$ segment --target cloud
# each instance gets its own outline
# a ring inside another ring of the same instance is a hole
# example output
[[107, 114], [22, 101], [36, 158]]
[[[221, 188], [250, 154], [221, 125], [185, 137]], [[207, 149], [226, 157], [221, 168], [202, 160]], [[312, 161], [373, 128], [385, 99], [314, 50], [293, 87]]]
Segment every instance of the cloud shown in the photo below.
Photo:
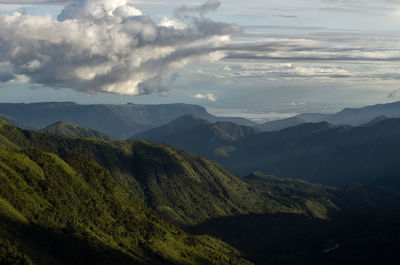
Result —
[[358, 38], [354, 37], [341, 40], [342, 47], [337, 46], [335, 42], [340, 40], [325, 38], [321, 36], [315, 39], [308, 39], [298, 38], [300, 39], [272, 38], [261, 41], [236, 41], [224, 47], [229, 54], [225, 59], [236, 60], [254, 60], [265, 61], [272, 60], [308, 61], [335, 61], [358, 62], [396, 62], [400, 61], [400, 50], [396, 49], [383, 49], [378, 46], [379, 42], [361, 43], [368, 37]]
[[185, 5], [178, 8], [174, 10], [174, 16], [179, 19], [184, 19], [189, 18], [191, 17], [193, 13], [198, 13], [202, 18], [206, 14], [210, 12], [216, 11], [221, 5], [221, 2], [218, 0], [207, 0], [207, 1], [198, 7], [189, 7]]
[[13, 74], [11, 65], [8, 63], [0, 63], [0, 82], [9, 82], [17, 78], [16, 77], [14, 74]]
[[67, 0], [0, 0], [0, 5], [39, 5], [43, 4], [47, 5], [52, 4], [64, 4], [69, 1]]
[[229, 15], [239, 16], [248, 17], [263, 17], [268, 18], [272, 17], [285, 18], [295, 18], [298, 16], [294, 15], [276, 14], [260, 13], [258, 9], [257, 11], [253, 12], [248, 12], [250, 11], [245, 12], [241, 11], [234, 11], [222, 12], [222, 14]]
[[244, 29], [270, 29], [289, 30], [329, 30], [329, 29], [325, 27], [311, 26], [302, 26], [284, 25], [246, 25], [248, 26], [243, 26]]
[[345, 3], [357, 3], [361, 1], [359, 0], [322, 0], [325, 2], [330, 2]]
[[[182, 67], [192, 61], [206, 60], [215, 61], [227, 56], [223, 48], [229, 40], [229, 34], [241, 32], [241, 28], [237, 25], [216, 22], [204, 17], [206, 13], [214, 10], [220, 6], [219, 1], [209, 1], [197, 7], [181, 9], [175, 13], [183, 14], [184, 18], [163, 19], [159, 25], [141, 11], [127, 4], [127, 0], [71, 0], [63, 9], [56, 20], [49, 15], [41, 16], [32, 16], [20, 13], [0, 15], [0, 63], [10, 65], [13, 75], [26, 75], [31, 83], [52, 87], [63, 87], [70, 88], [90, 94], [101, 92], [136, 95], [157, 92], [163, 93], [166, 88], [162, 86], [162, 77], [167, 71]], [[0, 72], [4, 77], [4, 72]]]
[[199, 93], [193, 96], [193, 97], [197, 99], [206, 99], [212, 102], [216, 102], [217, 99], [216, 98], [213, 93], [201, 94]]

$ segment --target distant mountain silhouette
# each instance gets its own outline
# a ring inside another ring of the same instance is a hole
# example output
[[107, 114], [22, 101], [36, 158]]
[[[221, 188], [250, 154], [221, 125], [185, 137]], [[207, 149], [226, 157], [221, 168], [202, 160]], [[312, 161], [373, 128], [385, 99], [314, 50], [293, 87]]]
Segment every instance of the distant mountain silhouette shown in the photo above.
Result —
[[345, 124], [353, 126], [359, 126], [367, 123], [378, 117], [383, 115], [389, 118], [400, 118], [400, 102], [393, 102], [395, 103], [380, 104], [358, 108], [346, 108], [339, 112], [335, 114], [327, 114], [309, 113], [301, 114], [295, 117], [300, 118], [307, 122], [317, 122], [326, 121], [335, 124]]
[[290, 117], [292, 118], [288, 118], [274, 121], [270, 121], [262, 124], [256, 125], [256, 127], [263, 131], [277, 131], [286, 128], [294, 126], [301, 124], [306, 123], [304, 120], [298, 117]]
[[81, 126], [102, 132], [110, 136], [114, 139], [126, 139], [133, 135], [154, 127], [160, 126], [169, 122], [185, 114], [194, 114], [212, 121], [232, 121], [246, 125], [253, 125], [257, 124], [244, 118], [224, 117], [217, 117], [210, 114], [202, 107], [198, 105], [182, 104], [148, 105], [129, 104], [121, 105], [82, 105], [71, 102], [50, 102], [46, 103], [17, 104], [7, 103], [0, 104], [0, 113], [3, 113], [11, 122], [16, 121], [25, 128], [29, 129], [34, 128], [40, 129], [59, 121], [69, 121]]
[[400, 102], [395, 102], [393, 103], [373, 105], [360, 108], [346, 108], [339, 112], [334, 114], [310, 113], [303, 113], [293, 117], [264, 123], [254, 126], [264, 131], [275, 131], [305, 123], [316, 123], [325, 121], [337, 125], [363, 126], [372, 125], [372, 120], [378, 119], [374, 122], [379, 122], [383, 117], [390, 118], [400, 118]]

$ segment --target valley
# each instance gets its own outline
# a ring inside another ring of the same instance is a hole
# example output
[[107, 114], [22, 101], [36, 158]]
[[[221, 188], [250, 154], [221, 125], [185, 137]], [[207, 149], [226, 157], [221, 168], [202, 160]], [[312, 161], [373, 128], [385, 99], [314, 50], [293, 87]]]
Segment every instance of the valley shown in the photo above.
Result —
[[[65, 235], [70, 235], [67, 227], [72, 225], [65, 221], [71, 218], [70, 211], [59, 207], [73, 207], [69, 202], [64, 204], [48, 198], [45, 192], [36, 189], [49, 189], [51, 184], [39, 180], [53, 176], [54, 168], [62, 166], [64, 174], [74, 174], [88, 179], [77, 181], [86, 185], [103, 185], [110, 182], [120, 194], [131, 194], [132, 198], [125, 197], [120, 203], [128, 202], [139, 211], [153, 211], [153, 220], [160, 220], [160, 229], [181, 229], [187, 233], [201, 237], [210, 236], [217, 238], [225, 243], [210, 241], [215, 255], [200, 259], [200, 255], [211, 255], [200, 251], [198, 260], [193, 260], [194, 254], [184, 254], [196, 264], [211, 264], [210, 258], [217, 260], [229, 257], [229, 262], [243, 263], [245, 259], [258, 264], [332, 264], [336, 262], [355, 261], [362, 258], [366, 261], [374, 260], [376, 251], [383, 251], [385, 244], [392, 244], [393, 235], [398, 233], [396, 225], [398, 218], [394, 213], [399, 211], [400, 195], [394, 190], [377, 186], [351, 185], [343, 188], [326, 186], [289, 178], [279, 178], [255, 172], [243, 178], [239, 178], [217, 163], [162, 144], [145, 141], [112, 141], [92, 138], [66, 137], [19, 129], [3, 120], [0, 129], [0, 145], [3, 150], [2, 169], [7, 180], [8, 172], [33, 172], [19, 177], [30, 192], [19, 195], [2, 190], [2, 198], [4, 202], [3, 210], [5, 231], [14, 227], [13, 220], [42, 224]], [[141, 254], [143, 259], [153, 263], [156, 256], [178, 264], [189, 262], [162, 251], [172, 248], [171, 244], [178, 246], [180, 238], [171, 237], [176, 243], [161, 238], [164, 247], [148, 236], [143, 236], [143, 232], [133, 232], [137, 236], [123, 233], [129, 242], [139, 242], [135, 237], [144, 237], [142, 245], [124, 244], [116, 249], [125, 249], [131, 253], [143, 253], [143, 243], [154, 254]], [[88, 234], [86, 217], [73, 210], [77, 214], [73, 229], [83, 229], [77, 238], [84, 238], [89, 247], [93, 245], [90, 234], [98, 239], [117, 236], [111, 231], [97, 235], [92, 232]], [[81, 194], [73, 195], [77, 192], [74, 182], [68, 181], [63, 184], [66, 192], [64, 201], [77, 200]], [[35, 215], [22, 204], [23, 200], [37, 201], [40, 205]], [[325, 245], [332, 240], [341, 245], [339, 249], [325, 253]], [[61, 260], [65, 259], [49, 248], [43, 258]], [[99, 220], [123, 221], [119, 218], [100, 216], [93, 224], [97, 227]], [[117, 258], [113, 253], [106, 257], [111, 260], [120, 259], [130, 260], [138, 254]], [[28, 227], [26, 232], [30, 242], [37, 240]], [[47, 221], [46, 207], [57, 214]], [[140, 215], [145, 226], [149, 217], [132, 211], [133, 216]], [[178, 253], [191, 253], [185, 242]], [[28, 256], [29, 252], [18, 250], [24, 255], [35, 261], [38, 257]], [[88, 189], [97, 192], [105, 188], [97, 186]], [[127, 223], [120, 223], [121, 229], [130, 229]], [[371, 245], [360, 252], [359, 244]], [[53, 190], [61, 179], [56, 177]], [[13, 242], [13, 237], [6, 235], [8, 242]], [[13, 190], [12, 186], [3, 186], [8, 190]], [[115, 198], [108, 198], [106, 202], [113, 202]], [[121, 214], [122, 207], [113, 214]], [[28, 245], [23, 247], [27, 249], [34, 247]], [[90, 205], [82, 205], [84, 210]], [[222, 247], [227, 243], [232, 247]], [[105, 180], [98, 179], [101, 174]], [[61, 213], [66, 216], [60, 220]], [[359, 227], [360, 219], [364, 225]], [[88, 250], [89, 260], [92, 252]], [[385, 227], [385, 232], [381, 231], [381, 227]], [[32, 178], [39, 178], [34, 183]], [[115, 245], [108, 245], [114, 250]]]

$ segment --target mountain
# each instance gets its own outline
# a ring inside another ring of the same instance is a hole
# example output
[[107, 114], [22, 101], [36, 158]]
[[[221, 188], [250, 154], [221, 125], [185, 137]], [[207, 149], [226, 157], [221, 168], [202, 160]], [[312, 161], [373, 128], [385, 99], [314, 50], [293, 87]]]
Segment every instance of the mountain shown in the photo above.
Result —
[[378, 117], [374, 119], [369, 122], [362, 125], [360, 126], [363, 127], [369, 127], [377, 124], [389, 118], [385, 117], [387, 116], [382, 115], [378, 116]]
[[[353, 264], [360, 260], [365, 264], [375, 264], [379, 261], [389, 264], [394, 258], [399, 219], [391, 214], [399, 212], [400, 195], [388, 189], [355, 185], [344, 188], [330, 187], [293, 179], [283, 179], [256, 173], [241, 179], [215, 162], [161, 144], [144, 141], [110, 141], [62, 137], [19, 129], [0, 119], [0, 146], [5, 152], [1, 158], [2, 186], [1, 197], [7, 195], [0, 211], [9, 217], [23, 221], [29, 217], [39, 224], [39, 230], [30, 226], [24, 231], [20, 227], [1, 222], [1, 239], [6, 232], [8, 243], [1, 243], [0, 254], [5, 252], [22, 260], [27, 257], [35, 261], [34, 253], [42, 253], [41, 259], [57, 259], [69, 264], [80, 264], [72, 258], [82, 256], [81, 263], [98, 262], [124, 264], [125, 260], [144, 260], [149, 263], [210, 264], [245, 263], [238, 252], [223, 243], [203, 234], [214, 235], [238, 249], [257, 264]], [[146, 205], [164, 217], [197, 237], [192, 237], [160, 219]], [[333, 245], [340, 244], [340, 249], [321, 254]], [[331, 130], [329, 125], [316, 128], [315, 132]], [[40, 226], [51, 230], [50, 234], [41, 231]], [[84, 248], [85, 255], [73, 255]], [[134, 238], [144, 238], [137, 245]], [[65, 219], [73, 219], [66, 226]], [[26, 182], [14, 182], [22, 178]], [[150, 213], [151, 224], [147, 224]], [[133, 199], [127, 199], [128, 193]], [[145, 204], [139, 207], [141, 200]]]
[[330, 114], [314, 113], [303, 113], [296, 116], [296, 117], [303, 120], [308, 123], [315, 123], [325, 121], [330, 121], [331, 117], [335, 115], [334, 114]]
[[396, 156], [397, 152], [400, 148], [400, 119], [388, 119], [369, 127], [335, 126], [329, 123], [324, 122], [312, 124], [305, 124], [285, 129], [278, 132], [267, 132], [245, 138], [236, 142], [233, 151], [229, 153], [229, 157], [214, 158], [228, 168], [241, 175], [245, 175], [254, 170], [276, 175], [280, 177], [294, 177], [330, 185], [343, 185], [357, 182], [367, 184], [385, 185], [400, 188], [400, 180], [398, 176], [400, 169]]
[[282, 129], [306, 123], [304, 120], [298, 117], [290, 117], [292, 118], [288, 118], [274, 121], [271, 121], [261, 124], [255, 126], [260, 129], [262, 131], [278, 131]]
[[2, 113], [0, 113], [0, 119], [3, 119], [10, 123], [14, 124], [15, 126], [19, 126], [18, 127], [27, 129], [32, 130], [37, 129], [34, 127], [30, 126], [26, 124], [21, 123], [20, 121], [16, 120], [13, 118], [9, 116]]
[[81, 155], [73, 155], [64, 160], [54, 154], [37, 150], [21, 151], [0, 150], [0, 195], [0, 264], [150, 264], [233, 264], [250, 264], [241, 257], [240, 253], [224, 243], [208, 236], [192, 236], [187, 234], [166, 222], [145, 205], [137, 196], [118, 184], [107, 170], [91, 159]]
[[84, 127], [102, 132], [110, 136], [114, 139], [125, 139], [133, 135], [151, 128], [163, 125], [185, 114], [194, 114], [212, 121], [223, 121], [227, 120], [248, 125], [254, 125], [255, 123], [242, 118], [217, 117], [210, 114], [202, 107], [197, 105], [181, 104], [151, 105], [140, 105], [131, 103], [123, 105], [81, 105], [71, 102], [51, 102], [47, 103], [16, 104], [8, 103], [4, 103], [0, 104], [0, 113], [1, 113], [25, 126], [24, 128], [43, 128], [59, 121], [68, 121]]
[[[270, 208], [269, 212], [284, 211], [292, 211], [299, 214], [308, 212], [312, 215], [320, 215], [319, 213], [302, 209], [295, 200], [292, 205], [281, 204], [264, 196], [252, 192], [250, 187], [242, 180], [218, 164], [199, 156], [190, 154], [162, 144], [144, 141], [117, 141], [113, 142], [95, 139], [71, 138], [61, 137], [30, 131], [23, 131], [7, 123], [0, 127], [0, 134], [11, 144], [14, 149], [18, 146], [28, 149], [33, 148], [54, 153], [62, 158], [66, 158], [77, 153], [86, 155], [108, 169], [116, 180], [123, 185], [142, 197], [150, 206], [173, 222], [184, 225], [196, 225], [209, 219], [218, 217], [251, 212], [263, 212]], [[326, 208], [334, 207], [327, 203]], [[260, 201], [264, 197], [267, 202]]]
[[107, 135], [103, 133], [93, 130], [74, 124], [70, 122], [62, 121], [53, 124], [45, 128], [40, 130], [40, 131], [44, 133], [48, 133], [60, 136], [75, 137], [91, 138], [95, 138], [105, 140], [111, 140], [111, 138]]
[[245, 131], [241, 126], [230, 124], [222, 129], [216, 129], [220, 123], [213, 124], [204, 120], [188, 117], [184, 117], [166, 125], [135, 136], [136, 139], [145, 139], [165, 143], [186, 151], [202, 155], [218, 162], [238, 175], [244, 176], [253, 171], [258, 171], [282, 177], [295, 177], [318, 183], [340, 186], [357, 182], [367, 184], [375, 184], [400, 187], [400, 179], [396, 178], [400, 170], [400, 166], [397, 162], [395, 155], [400, 148], [399, 138], [400, 132], [400, 119], [387, 119], [366, 127], [355, 127], [334, 125], [326, 122], [314, 123], [307, 123], [273, 132], [259, 132], [248, 127], [246, 133], [241, 133], [239, 137], [231, 137], [232, 132]]
[[263, 131], [276, 131], [305, 123], [309, 123], [328, 122], [337, 125], [363, 126], [372, 125], [372, 121], [378, 122], [384, 118], [400, 118], [400, 102], [393, 102], [395, 103], [380, 104], [358, 108], [346, 108], [339, 112], [334, 114], [310, 113], [303, 113], [294, 117], [273, 121], [267, 122], [262, 124], [250, 125], [258, 128]]
[[[244, 250], [257, 260], [261, 260], [260, 264], [376, 264], [380, 262], [387, 264], [393, 264], [397, 262], [388, 257], [395, 251], [395, 247], [391, 245], [396, 241], [400, 231], [396, 224], [400, 219], [397, 203], [399, 194], [391, 192], [384, 188], [368, 187], [360, 185], [351, 185], [345, 188], [334, 188], [294, 179], [284, 179], [255, 172], [243, 179], [255, 190], [261, 193], [274, 195], [276, 199], [283, 201], [292, 199], [308, 204], [310, 209], [319, 209], [322, 213], [324, 208], [320, 203], [323, 197], [326, 202], [334, 203], [337, 211], [328, 210], [330, 217], [326, 219], [311, 218], [296, 214], [282, 212], [274, 214], [257, 214], [228, 216], [212, 219], [194, 228], [199, 234], [206, 232]], [[315, 197], [320, 200], [314, 201]], [[288, 205], [292, 203], [287, 201]]]
[[378, 117], [383, 115], [389, 118], [400, 118], [400, 102], [395, 102], [393, 103], [381, 104], [363, 107], [361, 108], [346, 108], [339, 112], [335, 114], [316, 114], [318, 113], [302, 114], [298, 115], [297, 117], [306, 121], [307, 122], [317, 122], [326, 121], [335, 124], [345, 124], [353, 126], [359, 126], [365, 124]]
[[163, 126], [138, 134], [130, 139], [141, 139], [154, 141], [169, 144], [181, 149], [201, 155], [206, 155], [212, 153], [217, 153], [221, 155], [227, 154], [224, 150], [229, 150], [231, 145], [238, 140], [242, 138], [260, 133], [258, 129], [251, 127], [238, 125], [234, 123], [226, 122], [219, 122], [213, 123], [194, 115], [185, 115]]

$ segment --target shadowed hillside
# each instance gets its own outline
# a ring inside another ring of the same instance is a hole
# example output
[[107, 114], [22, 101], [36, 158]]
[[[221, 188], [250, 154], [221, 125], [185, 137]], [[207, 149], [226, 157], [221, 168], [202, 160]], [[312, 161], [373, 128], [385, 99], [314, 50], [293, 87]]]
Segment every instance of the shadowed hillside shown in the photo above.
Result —
[[337, 186], [356, 183], [384, 185], [392, 187], [400, 188], [400, 182], [398, 175], [400, 168], [396, 155], [400, 149], [400, 119], [386, 119], [382, 117], [374, 120], [362, 127], [338, 126], [326, 122], [302, 124], [274, 132], [259, 132], [253, 129], [243, 130], [239, 137], [229, 137], [235, 132], [244, 127], [232, 124], [219, 130], [215, 129], [219, 123], [213, 124], [203, 120], [198, 125], [187, 128], [183, 126], [176, 126], [174, 122], [138, 135], [137, 138], [148, 139], [168, 144], [186, 151], [202, 155], [218, 162], [240, 176], [244, 176], [253, 171], [257, 171], [282, 177], [295, 177], [318, 183]]
[[281, 177], [295, 177], [330, 185], [343, 185], [357, 182], [367, 184], [373, 184], [400, 187], [398, 176], [400, 169], [396, 154], [400, 148], [400, 119], [387, 119], [372, 126], [362, 127], [334, 126], [328, 123], [306, 124], [290, 128], [277, 132], [263, 133], [240, 140], [235, 145], [235, 151], [230, 153], [230, 157], [218, 159], [223, 165], [237, 173], [243, 175], [255, 170]]
[[[372, 251], [367, 247], [365, 252], [359, 249], [358, 245], [381, 246], [388, 243], [395, 244], [391, 235], [399, 235], [396, 224], [399, 219], [391, 214], [399, 211], [400, 196], [395, 192], [382, 188], [355, 185], [344, 188], [329, 187], [300, 180], [278, 178], [255, 173], [242, 180], [215, 162], [161, 144], [144, 141], [109, 141], [61, 137], [29, 131], [21, 130], [3, 121], [0, 125], [1, 144], [4, 148], [17, 150], [31, 148], [54, 152], [74, 168], [71, 158], [78, 157], [77, 161], [84, 161], [81, 154], [93, 159], [102, 166], [108, 169], [113, 177], [123, 188], [131, 191], [159, 214], [193, 234], [206, 234], [213, 235], [234, 246], [257, 264], [330, 264], [332, 259], [343, 264], [350, 255], [352, 261], [365, 257]], [[319, 255], [330, 247], [336, 241], [345, 253], [335, 252], [326, 255]], [[385, 233], [380, 233], [381, 226], [385, 226]], [[28, 154], [32, 151], [14, 151]], [[25, 218], [17, 213], [16, 218]], [[222, 253], [223, 249], [215, 252]], [[359, 227], [361, 221], [364, 225]]]
[[218, 122], [214, 123], [194, 115], [185, 115], [163, 126], [155, 128], [140, 134], [136, 135], [130, 139], [143, 139], [172, 145], [177, 148], [190, 152], [211, 157], [213, 154], [226, 157], [233, 147], [233, 143], [243, 138], [260, 133], [258, 129], [251, 127], [238, 125], [234, 123], [226, 122]]
[[93, 130], [74, 124], [70, 122], [62, 121], [60, 121], [40, 130], [40, 132], [54, 134], [54, 135], [72, 137], [93, 138], [95, 138], [105, 140], [111, 140], [111, 138], [105, 134], [97, 131]]

